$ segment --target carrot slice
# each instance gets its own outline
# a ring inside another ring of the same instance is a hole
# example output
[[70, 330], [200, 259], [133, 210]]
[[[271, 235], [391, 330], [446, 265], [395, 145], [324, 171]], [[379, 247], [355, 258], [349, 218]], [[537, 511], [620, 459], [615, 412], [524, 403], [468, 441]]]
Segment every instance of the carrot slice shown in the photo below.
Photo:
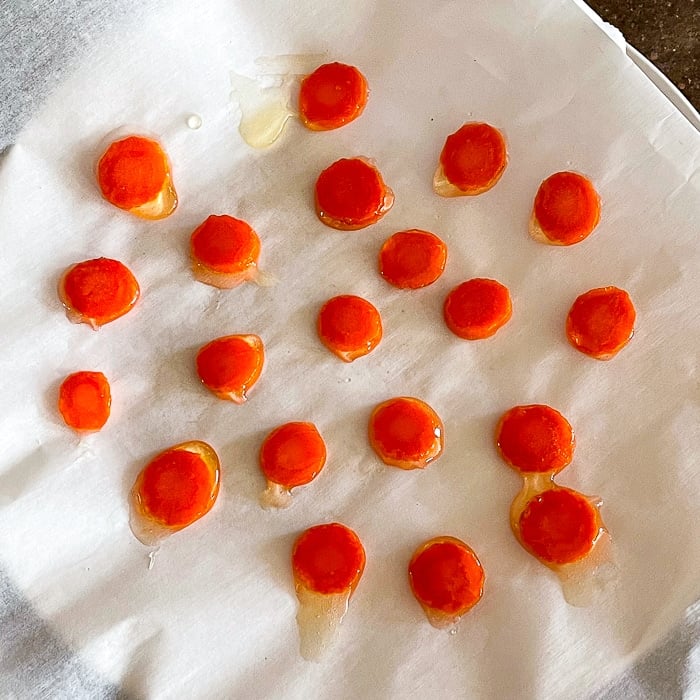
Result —
[[512, 315], [512, 305], [508, 288], [495, 280], [478, 278], [466, 281], [454, 288], [445, 299], [443, 311], [446, 324], [453, 333], [462, 339], [473, 340], [485, 339], [492, 336], [509, 321]]
[[434, 234], [423, 230], [411, 229], [393, 234], [382, 246], [379, 257], [379, 271], [386, 281], [396, 287], [406, 289], [416, 289], [430, 285], [440, 277], [444, 270], [447, 257], [447, 248], [444, 242]]
[[110, 385], [104, 374], [100, 372], [81, 371], [69, 375], [62, 383], [59, 391], [58, 408], [66, 424], [77, 431], [96, 431], [102, 429], [110, 415], [111, 400]]
[[442, 535], [424, 543], [415, 551], [408, 568], [410, 586], [415, 597], [422, 607], [430, 623], [437, 628], [451, 627], [458, 622], [461, 617], [479, 602], [482, 597], [485, 577], [483, 568], [477, 556], [469, 546], [457, 538]]
[[219, 398], [241, 404], [247, 400], [248, 395], [260, 376], [264, 362], [264, 348], [262, 340], [256, 335], [231, 335], [218, 338], [201, 347], [196, 357], [196, 370], [203, 384]]
[[566, 335], [572, 346], [583, 353], [600, 360], [608, 360], [615, 356], [629, 341], [633, 337], [636, 314], [634, 306], [627, 292], [614, 286], [593, 289], [579, 296], [575, 301], [568, 314], [566, 324]]
[[530, 235], [538, 241], [555, 245], [569, 246], [580, 242], [590, 235], [600, 221], [600, 198], [590, 180], [579, 173], [565, 171], [553, 174], [542, 182], [535, 198], [533, 210], [530, 221]]
[[381, 341], [383, 331], [379, 312], [371, 303], [360, 297], [349, 295], [341, 295], [331, 299], [324, 304], [319, 313], [317, 323], [317, 330], [319, 338], [328, 349], [345, 362], [350, 362], [371, 352]]
[[246, 222], [227, 215], [211, 215], [193, 231], [190, 242], [190, 250], [193, 272], [196, 279], [206, 284], [223, 289], [233, 288], [246, 281], [255, 279], [258, 271], [257, 265], [260, 252], [260, 241], [255, 231]]
[[364, 110], [368, 97], [368, 88], [366, 79], [356, 67], [336, 62], [319, 66], [314, 72], [304, 78], [301, 84], [299, 100], [299, 112], [303, 125], [312, 130], [332, 130], [354, 121]]
[[571, 425], [561, 413], [546, 405], [535, 404], [529, 405], [515, 406], [502, 415], [496, 429], [496, 444], [501, 456], [508, 465], [521, 472], [556, 473], [560, 471], [571, 463], [575, 446], [575, 437]]
[[408, 397], [399, 397], [383, 402], [373, 410], [369, 423], [369, 441], [375, 452], [385, 464], [408, 470], [426, 467], [441, 455], [444, 447], [444, 426], [436, 412], [427, 404], [419, 399]]
[[445, 144], [441, 153], [433, 184], [436, 194], [446, 197], [482, 194], [492, 188], [502, 176], [507, 164], [507, 153], [505, 139], [500, 131], [487, 123], [470, 122], [463, 125], [459, 130], [447, 137]]
[[210, 511], [218, 497], [220, 478], [220, 464], [217, 454], [209, 444], [199, 441], [190, 441], [172, 447], [162, 452], [149, 462], [138, 475], [131, 491], [131, 526], [135, 536], [144, 544], [155, 545], [165, 537], [190, 525]]
[[529, 501], [520, 516], [517, 526], [520, 540], [524, 547], [540, 560], [548, 564], [568, 564], [581, 559], [590, 553], [601, 531], [597, 509], [584, 495], [567, 488], [554, 487], [539, 494]]
[[317, 215], [322, 222], [332, 228], [340, 230], [355, 230], [367, 227], [380, 219], [393, 205], [394, 195], [384, 182], [378, 169], [365, 158], [339, 159], [320, 174], [315, 187], [315, 203]]
[[264, 506], [285, 507], [291, 502], [290, 489], [307, 484], [316, 478], [325, 465], [326, 457], [326, 445], [315, 424], [307, 422], [290, 422], [276, 428], [265, 439], [260, 450], [259, 461], [261, 469], [267, 480], [267, 489], [264, 493], [262, 501]]
[[95, 329], [124, 315], [133, 307], [140, 295], [140, 288], [135, 278], [129, 269], [119, 261], [106, 258], [99, 258], [81, 262], [69, 267], [63, 275], [59, 283], [59, 296], [65, 308], [68, 319], [75, 323], [86, 323]]
[[112, 143], [100, 158], [97, 168], [98, 183], [103, 196], [109, 202], [115, 206], [146, 219], [161, 219], [171, 214], [177, 206], [177, 195], [172, 184], [170, 166], [166, 154], [157, 142], [142, 136], [130, 136]]

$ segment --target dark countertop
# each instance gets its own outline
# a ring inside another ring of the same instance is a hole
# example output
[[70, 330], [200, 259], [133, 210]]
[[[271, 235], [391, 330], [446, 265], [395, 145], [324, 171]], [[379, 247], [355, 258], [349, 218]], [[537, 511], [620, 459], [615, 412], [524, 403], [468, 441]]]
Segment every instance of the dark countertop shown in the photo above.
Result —
[[606, 21], [620, 29], [628, 42], [654, 63], [684, 94], [695, 107], [700, 110], [700, 0], [586, 0], [591, 7]]

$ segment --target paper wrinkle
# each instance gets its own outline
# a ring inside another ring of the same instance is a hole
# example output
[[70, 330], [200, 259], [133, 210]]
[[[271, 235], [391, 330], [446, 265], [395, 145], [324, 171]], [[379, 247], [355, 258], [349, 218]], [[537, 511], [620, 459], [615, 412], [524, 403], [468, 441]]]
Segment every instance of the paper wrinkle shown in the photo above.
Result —
[[[410, 697], [416, 693], [474, 697], [576, 698], [599, 689], [665, 635], [700, 593], [694, 562], [700, 561], [700, 487], [694, 475], [700, 424], [697, 212], [700, 204], [700, 137], [618, 49], [619, 45], [572, 1], [441, 2], [427, 15], [424, 3], [306, 2], [291, 9], [272, 0], [179, 2], [153, 12], [116, 48], [97, 52], [61, 84], [0, 166], [0, 228], [7, 232], [0, 290], [5, 317], [0, 373], [7, 383], [0, 402], [5, 442], [0, 464], [0, 563], [40, 613], [99, 674], [139, 697]], [[499, 415], [515, 404], [547, 402], [568, 417], [578, 434], [575, 460], [557, 482], [603, 498], [602, 517], [610, 529], [620, 581], [593, 606], [580, 610], [565, 605], [557, 577], [527, 554], [509, 532], [508, 510], [520, 481], [496, 456], [492, 434]], [[371, 95], [363, 117], [336, 132], [310, 133], [293, 119], [273, 148], [256, 152], [241, 141], [228, 81], [231, 70], [254, 76], [257, 61], [312, 53], [356, 64], [368, 78]], [[357, 530], [367, 550], [367, 566], [332, 649], [319, 665], [301, 661], [289, 557], [295, 537], [310, 525], [336, 520]], [[222, 460], [221, 496], [208, 516], [164, 542], [150, 571], [148, 552], [128, 531], [128, 492], [137, 473], [158, 451], [193, 438], [211, 443]], [[92, 178], [99, 140], [124, 123], [159, 136], [170, 158], [181, 206], [164, 222], [143, 222], [103, 202]], [[487, 571], [484, 597], [450, 636], [431, 628], [407, 586], [405, 566], [418, 543], [442, 533], [462, 538], [474, 548]], [[248, 220], [262, 239], [261, 266], [278, 284], [218, 291], [193, 281], [188, 255], [189, 235], [210, 213], [227, 213]], [[340, 157], [361, 154], [374, 157], [397, 202], [381, 222], [364, 231], [343, 234], [321, 225], [313, 210], [313, 184], [319, 172]], [[367, 421], [374, 405], [400, 394], [427, 400], [445, 423], [445, 453], [424, 471], [405, 473], [382, 466], [367, 443]], [[67, 265], [101, 255], [123, 260], [139, 279], [143, 295], [132, 312], [96, 332], [68, 323], [56, 295], [56, 282]], [[442, 200], [429, 187], [443, 140], [464, 122], [481, 118], [505, 129], [510, 163], [496, 188], [480, 197]], [[526, 231], [532, 200], [542, 178], [566, 168], [589, 175], [603, 196], [603, 215], [598, 229], [581, 245], [556, 250], [532, 242]], [[256, 464], [260, 442], [271, 429], [290, 420], [313, 420], [328, 445], [328, 463], [316, 481], [296, 490], [289, 509], [265, 512], [257, 501], [266, 483]], [[562, 329], [567, 310], [579, 293], [608, 283], [627, 288], [639, 312], [635, 338], [607, 364], [582, 356], [567, 344]], [[243, 407], [215, 399], [198, 381], [193, 367], [196, 350], [216, 336], [255, 332], [266, 342], [266, 363], [260, 381]], [[443, 298], [456, 284], [476, 275], [493, 277], [511, 287], [514, 317], [493, 339], [473, 344], [453, 337], [440, 318]], [[315, 336], [316, 313], [325, 300], [342, 292], [365, 296], [381, 311], [386, 335], [373, 353], [348, 365], [331, 356]], [[412, 293], [392, 289], [376, 272], [378, 248], [390, 234], [405, 227], [432, 230], [449, 244], [446, 272], [433, 286]], [[55, 413], [55, 391], [64, 375], [80, 369], [100, 369], [112, 383], [113, 413], [103, 431], [79, 441]], [[202, 129], [190, 130], [183, 115], [201, 114]]]

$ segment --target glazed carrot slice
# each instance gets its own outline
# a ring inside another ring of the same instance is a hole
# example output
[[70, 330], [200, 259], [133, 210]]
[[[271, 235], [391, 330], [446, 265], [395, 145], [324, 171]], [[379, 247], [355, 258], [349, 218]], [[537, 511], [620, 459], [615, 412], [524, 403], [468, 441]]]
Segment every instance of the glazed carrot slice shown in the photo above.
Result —
[[98, 183], [103, 196], [109, 202], [115, 206], [146, 219], [161, 219], [171, 214], [177, 206], [177, 195], [172, 183], [170, 165], [166, 154], [157, 142], [146, 137], [133, 135], [114, 142], [107, 149], [99, 160], [97, 168]]
[[290, 504], [290, 489], [310, 483], [318, 475], [325, 465], [326, 457], [326, 447], [324, 441], [315, 425], [308, 422], [291, 422], [280, 426], [271, 432], [265, 439], [260, 450], [259, 461], [261, 469], [267, 480], [267, 487], [262, 500], [264, 506], [284, 507]]
[[507, 153], [505, 139], [500, 131], [487, 123], [470, 122], [463, 125], [459, 130], [447, 137], [434, 178], [433, 186], [436, 193], [445, 197], [450, 197], [481, 194], [492, 188], [502, 176], [507, 164]]
[[345, 362], [350, 362], [371, 352], [380, 343], [383, 333], [380, 314], [371, 303], [360, 297], [349, 295], [342, 295], [331, 299], [323, 305], [318, 315], [317, 330], [319, 338], [328, 349]]
[[538, 404], [516, 406], [507, 411], [499, 420], [496, 430], [496, 444], [501, 456], [508, 465], [520, 472], [557, 473], [571, 463], [575, 446], [575, 437], [571, 425], [563, 415], [550, 406]]
[[408, 570], [410, 587], [416, 599], [422, 607], [430, 623], [437, 628], [453, 627], [461, 617], [479, 602], [483, 594], [485, 576], [483, 568], [477, 556], [469, 546], [457, 538], [441, 535], [422, 544], [415, 552], [409, 564]]
[[495, 280], [478, 278], [466, 281], [454, 288], [445, 299], [443, 310], [444, 318], [447, 326], [454, 334], [463, 339], [472, 340], [484, 339], [492, 336], [509, 321], [512, 315], [512, 305], [508, 288]]
[[299, 100], [299, 112], [303, 125], [312, 130], [330, 130], [339, 128], [355, 120], [363, 111], [367, 102], [369, 92], [366, 79], [356, 67], [336, 62], [320, 65], [314, 72], [304, 78], [301, 84]]
[[320, 174], [315, 187], [315, 203], [317, 215], [322, 222], [332, 228], [340, 230], [355, 230], [367, 227], [380, 219], [393, 205], [394, 195], [384, 182], [378, 169], [365, 158], [339, 159]]
[[203, 384], [219, 398], [241, 404], [247, 400], [249, 393], [260, 377], [264, 361], [264, 348], [262, 340], [256, 335], [231, 335], [218, 338], [201, 347], [196, 357], [196, 370]]
[[379, 256], [379, 271], [386, 281], [396, 287], [404, 289], [416, 289], [430, 285], [440, 277], [444, 270], [447, 257], [447, 248], [444, 242], [434, 234], [423, 230], [412, 229], [395, 233], [383, 244]]
[[590, 553], [602, 529], [597, 509], [584, 495], [567, 488], [556, 487], [543, 491], [528, 502], [521, 514], [517, 526], [517, 532], [522, 545], [532, 554], [544, 563], [551, 565], [569, 564], [581, 559]]
[[608, 360], [615, 356], [629, 341], [633, 337], [636, 314], [634, 306], [627, 292], [614, 286], [593, 289], [579, 296], [575, 301], [568, 314], [566, 324], [566, 335], [572, 346], [583, 353], [600, 360]]
[[373, 410], [369, 423], [369, 441], [375, 452], [385, 464], [408, 470], [426, 467], [441, 455], [444, 447], [444, 426], [436, 412], [427, 404], [419, 399], [408, 397], [399, 397], [383, 402]]
[[129, 269], [119, 261], [106, 258], [99, 258], [81, 262], [69, 267], [63, 275], [59, 283], [59, 296], [65, 308], [68, 319], [75, 323], [86, 323], [95, 329], [124, 315], [133, 307], [140, 295], [140, 288], [135, 278]]
[[210, 511], [218, 497], [220, 478], [220, 465], [218, 456], [211, 446], [201, 441], [190, 441], [172, 447], [162, 452], [149, 462], [138, 475], [131, 491], [131, 525], [134, 535], [144, 544], [155, 545], [165, 537], [190, 525]]
[[590, 180], [579, 173], [566, 171], [553, 174], [542, 182], [536, 195], [530, 222], [530, 234], [534, 239], [544, 243], [566, 246], [581, 242], [590, 235], [600, 221], [600, 198]]
[[110, 415], [111, 401], [110, 385], [104, 374], [100, 372], [81, 371], [69, 375], [62, 383], [59, 391], [58, 408], [66, 424], [77, 431], [96, 431], [102, 429]]
[[196, 279], [206, 284], [223, 289], [233, 288], [247, 281], [255, 279], [258, 273], [258, 260], [260, 253], [260, 241], [255, 231], [246, 222], [227, 215], [211, 215], [193, 232], [190, 242], [190, 250], [193, 272]]

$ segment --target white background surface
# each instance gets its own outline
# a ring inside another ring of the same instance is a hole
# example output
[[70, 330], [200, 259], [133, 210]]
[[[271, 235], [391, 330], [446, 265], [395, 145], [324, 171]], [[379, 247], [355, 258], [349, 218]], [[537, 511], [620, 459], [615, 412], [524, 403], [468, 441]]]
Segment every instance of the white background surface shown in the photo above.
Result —
[[[429, 16], [419, 2], [393, 7], [308, 2], [292, 11], [269, 2], [172, 6], [170, 13], [154, 13], [138, 32], [116, 38], [63, 84], [20, 138], [0, 171], [0, 226], [5, 234], [3, 373], [4, 452], [0, 459], [0, 559], [27, 596], [92, 667], [140, 697], [403, 697], [437, 692], [474, 697], [573, 697], [596, 689], [661, 636], [699, 594], [698, 482], [693, 459], [699, 436], [697, 269], [698, 135], [646, 81], [615, 44], [574, 5], [566, 2], [437, 3]], [[520, 480], [498, 460], [491, 442], [497, 416], [515, 403], [551, 403], [568, 417], [579, 435], [576, 457], [559, 482], [604, 497], [603, 514], [615, 540], [620, 583], [592, 608], [580, 610], [564, 605], [556, 578], [521, 550], [509, 531], [507, 514]], [[320, 52], [359, 66], [373, 90], [363, 118], [336, 133], [312, 134], [294, 123], [274, 149], [255, 153], [241, 142], [229, 96], [229, 71], [249, 72], [258, 56]], [[299, 657], [288, 552], [300, 529], [338, 519], [361, 534], [369, 561], [336, 645], [321, 664], [308, 664]], [[128, 531], [126, 494], [138, 471], [154, 453], [186, 439], [205, 439], [217, 449], [223, 462], [222, 494], [212, 514], [164, 544], [150, 572], [145, 550]], [[101, 201], [91, 173], [104, 134], [125, 123], [160, 135], [173, 163], [181, 208], [165, 222], [143, 222]], [[486, 596], [451, 636], [431, 629], [407, 588], [405, 567], [416, 544], [442, 532], [463, 538], [475, 548], [487, 572]], [[229, 213], [249, 220], [263, 239], [262, 267], [278, 277], [277, 286], [219, 292], [191, 280], [186, 253], [189, 234], [209, 213]], [[313, 181], [329, 162], [351, 154], [373, 156], [396, 195], [396, 206], [377, 226], [355, 233], [339, 233], [320, 225], [313, 212]], [[366, 421], [374, 404], [402, 393], [424, 398], [446, 423], [446, 454], [423, 473], [404, 473], [381, 466], [366, 442]], [[314, 420], [327, 441], [330, 461], [317, 481], [297, 494], [291, 510], [269, 514], [256, 504], [264, 483], [256, 464], [257, 447], [270, 428], [289, 420]], [[97, 332], [67, 323], [54, 289], [66, 265], [102, 254], [129, 264], [144, 292], [134, 312]], [[484, 119], [505, 130], [511, 162], [497, 188], [475, 199], [442, 200], [429, 189], [443, 139], [468, 119]], [[532, 199], [542, 178], [565, 167], [591, 175], [604, 200], [601, 226], [584, 244], [566, 250], [538, 246], [525, 233]], [[563, 336], [564, 315], [578, 293], [609, 283], [628, 289], [638, 309], [637, 335], [612, 363], [598, 363], [571, 350]], [[192, 364], [197, 348], [215, 336], [236, 332], [259, 333], [268, 349], [266, 372], [244, 407], [218, 401], [198, 384]], [[514, 319], [491, 340], [472, 344], [453, 338], [441, 322], [441, 301], [452, 286], [472, 276], [494, 276], [512, 289]], [[374, 353], [348, 366], [331, 356], [315, 338], [314, 319], [321, 302], [340, 292], [364, 295], [382, 311], [386, 338]], [[388, 287], [374, 270], [382, 240], [398, 229], [431, 229], [449, 244], [448, 268], [439, 283], [413, 294]], [[103, 432], [80, 441], [61, 425], [53, 404], [62, 377], [79, 369], [103, 370], [113, 383], [114, 413]], [[200, 131], [187, 130], [184, 118], [194, 111], [204, 118]]]

